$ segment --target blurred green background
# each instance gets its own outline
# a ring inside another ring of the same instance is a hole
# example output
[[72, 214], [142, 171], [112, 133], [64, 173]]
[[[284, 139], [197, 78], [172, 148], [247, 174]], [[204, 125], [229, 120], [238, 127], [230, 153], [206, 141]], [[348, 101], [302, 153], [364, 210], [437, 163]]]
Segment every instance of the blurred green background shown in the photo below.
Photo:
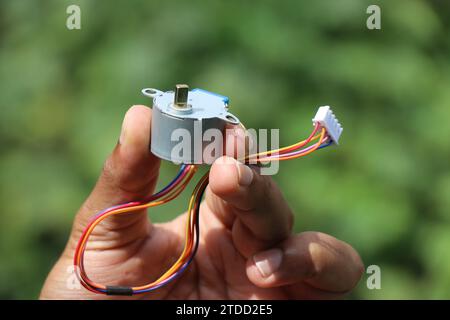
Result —
[[[380, 265], [382, 273], [382, 290], [368, 290], [365, 274], [351, 298], [450, 298], [450, 74], [450, 6], [448, 1], [370, 1], [352, 0], [330, 1], [142, 1], [6, 1], [0, 0], [0, 202], [0, 298], [36, 298], [47, 274], [65, 245], [73, 216], [95, 182], [104, 160], [117, 141], [123, 116], [130, 105], [151, 103], [139, 93], [142, 87], [153, 87], [166, 90], [181, 82], [230, 96], [232, 111], [250, 128], [280, 128], [281, 144], [292, 143], [309, 134], [313, 115], [318, 105], [331, 104], [345, 128], [339, 149], [329, 148], [304, 159], [283, 163], [276, 178], [296, 213], [296, 230], [318, 230], [329, 233], [352, 244], [360, 253], [366, 265]], [[188, 203], [187, 194], [165, 208], [149, 213], [154, 221], [164, 221], [183, 211]], [[66, 7], [74, 3], [81, 7], [82, 30], [69, 31], [66, 27]], [[381, 5], [382, 30], [367, 30], [368, 4]], [[161, 186], [176, 173], [176, 166], [164, 163], [160, 182]]]

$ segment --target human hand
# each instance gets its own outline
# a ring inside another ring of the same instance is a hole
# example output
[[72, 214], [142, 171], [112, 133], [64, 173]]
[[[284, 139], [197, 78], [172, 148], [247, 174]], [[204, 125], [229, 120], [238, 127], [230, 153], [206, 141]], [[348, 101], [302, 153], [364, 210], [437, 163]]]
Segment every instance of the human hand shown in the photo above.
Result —
[[[293, 214], [271, 177], [259, 175], [254, 169], [232, 160], [234, 165], [217, 161], [211, 167], [209, 184], [200, 212], [200, 246], [193, 262], [181, 277], [157, 291], [131, 297], [124, 297], [97, 295], [81, 287], [75, 289], [67, 287], [68, 271], [73, 264], [73, 256], [77, 242], [89, 220], [96, 212], [116, 204], [142, 199], [153, 193], [158, 176], [160, 161], [149, 152], [151, 110], [144, 106], [134, 106], [126, 113], [119, 142], [108, 159], [94, 189], [75, 217], [71, 234], [64, 252], [50, 273], [43, 287], [40, 299], [100, 299], [111, 298], [190, 299], [324, 299], [339, 298], [350, 291], [358, 282], [363, 270], [363, 265], [357, 252], [349, 245], [331, 236], [318, 232], [292, 233]], [[161, 274], [175, 262], [183, 247], [186, 212], [168, 223], [152, 224], [148, 218], [146, 210], [107, 218], [101, 222], [93, 232], [86, 247], [84, 263], [91, 279], [101, 284], [135, 286], [149, 283]]]

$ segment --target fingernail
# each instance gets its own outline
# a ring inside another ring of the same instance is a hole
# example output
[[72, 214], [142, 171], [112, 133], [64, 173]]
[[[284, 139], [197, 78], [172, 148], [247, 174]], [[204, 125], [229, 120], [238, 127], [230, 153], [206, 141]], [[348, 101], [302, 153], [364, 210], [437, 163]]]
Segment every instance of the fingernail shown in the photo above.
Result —
[[282, 251], [279, 249], [272, 249], [267, 251], [254, 255], [253, 259], [256, 266], [263, 278], [267, 278], [268, 277], [277, 271], [281, 264], [282, 258]]
[[253, 170], [249, 167], [239, 162], [238, 163], [237, 165], [238, 169], [238, 181], [239, 185], [243, 186], [247, 186], [250, 185], [253, 179]]

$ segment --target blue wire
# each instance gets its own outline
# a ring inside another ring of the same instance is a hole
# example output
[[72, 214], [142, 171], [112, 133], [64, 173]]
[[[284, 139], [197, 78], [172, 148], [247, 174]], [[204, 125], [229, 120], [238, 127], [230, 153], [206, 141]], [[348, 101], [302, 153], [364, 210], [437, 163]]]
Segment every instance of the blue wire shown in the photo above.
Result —
[[332, 142], [334, 141], [330, 141], [325, 144], [322, 144], [322, 145], [317, 148], [320, 149], [321, 149], [329, 146], [334, 143]]
[[186, 165], [184, 164], [182, 165], [181, 165], [180, 169], [176, 177], [165, 187], [157, 193], [153, 195], [152, 196], [152, 197], [157, 196], [165, 191], [172, 186], [175, 181], [181, 176], [186, 167]]

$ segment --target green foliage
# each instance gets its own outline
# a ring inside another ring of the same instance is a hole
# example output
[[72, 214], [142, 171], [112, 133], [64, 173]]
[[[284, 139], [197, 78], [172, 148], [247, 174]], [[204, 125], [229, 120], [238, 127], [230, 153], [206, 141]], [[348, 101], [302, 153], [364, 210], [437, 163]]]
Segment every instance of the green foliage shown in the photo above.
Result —
[[[344, 126], [342, 145], [337, 149], [327, 149], [307, 158], [282, 164], [280, 173], [275, 177], [296, 213], [296, 231], [317, 230], [329, 233], [350, 243], [360, 252], [366, 265], [378, 264], [382, 271], [382, 290], [368, 290], [363, 279], [353, 296], [357, 298], [450, 298], [450, 171], [448, 165], [450, 154], [450, 47], [449, 4], [443, 1], [363, 1], [359, 0], [273, 1], [86, 1], [0, 1], [0, 200], [2, 204], [0, 231], [0, 298], [36, 298], [49, 270], [64, 246], [74, 214], [94, 183], [103, 161], [117, 141], [123, 114], [131, 104], [150, 103], [140, 92], [142, 87], [170, 88], [176, 83], [184, 82], [230, 96], [232, 111], [250, 128], [279, 128], [283, 145], [310, 133], [311, 119], [319, 105], [332, 104]], [[372, 32], [366, 28], [366, 7], [377, 2], [382, 8], [382, 30]], [[154, 221], [164, 221], [185, 209], [186, 195], [164, 209], [149, 213]], [[71, 4], [81, 5], [82, 30], [66, 30], [66, 7]], [[173, 166], [164, 164], [160, 181], [161, 186], [176, 172]]]

